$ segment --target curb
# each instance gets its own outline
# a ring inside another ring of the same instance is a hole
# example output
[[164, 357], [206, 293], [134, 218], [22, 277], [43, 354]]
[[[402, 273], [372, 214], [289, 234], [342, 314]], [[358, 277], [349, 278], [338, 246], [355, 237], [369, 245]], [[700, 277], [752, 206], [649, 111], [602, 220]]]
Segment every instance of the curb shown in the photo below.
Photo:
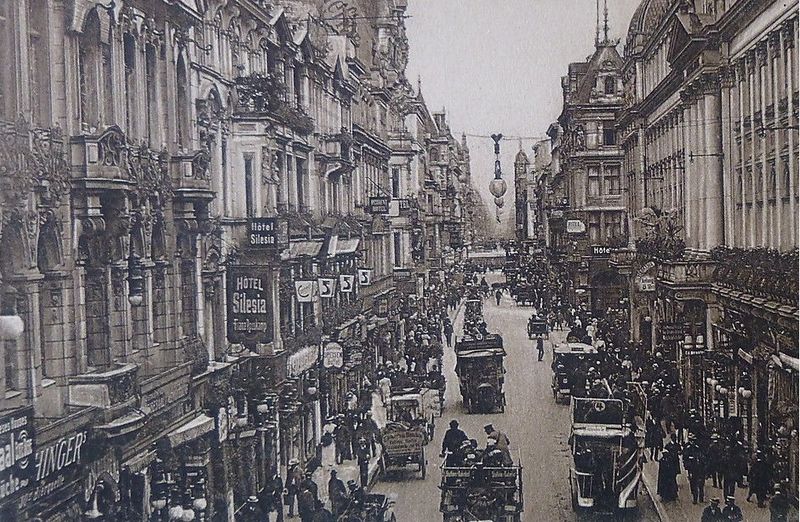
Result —
[[661, 522], [670, 522], [670, 518], [665, 508], [652, 489], [654, 489], [648, 476], [643, 471], [641, 477], [646, 491], [656, 509], [657, 514]]

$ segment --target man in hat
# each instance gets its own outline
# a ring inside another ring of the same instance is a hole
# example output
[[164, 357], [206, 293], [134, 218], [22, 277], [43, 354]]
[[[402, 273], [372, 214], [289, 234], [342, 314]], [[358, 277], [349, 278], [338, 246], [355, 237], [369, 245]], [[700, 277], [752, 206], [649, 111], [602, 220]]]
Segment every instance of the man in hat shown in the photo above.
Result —
[[710, 503], [704, 510], [702, 514], [701, 522], [721, 522], [724, 520], [722, 512], [719, 506], [719, 498], [715, 497], [711, 499]]
[[449, 422], [449, 428], [445, 433], [442, 442], [441, 456], [444, 457], [446, 453], [454, 454], [458, 451], [462, 444], [464, 442], [468, 440], [468, 438], [464, 431], [459, 428], [459, 424], [457, 420], [454, 419]]
[[491, 423], [484, 426], [484, 430], [487, 435], [487, 438], [491, 438], [495, 439], [497, 448], [499, 450], [503, 453], [503, 459], [504, 465], [512, 465], [513, 463], [510, 453], [509, 446], [510, 448], [510, 440], [504, 433], [495, 429]]
[[345, 509], [348, 499], [348, 494], [344, 482], [338, 478], [336, 469], [330, 471], [330, 478], [328, 484], [328, 497], [331, 503], [331, 507], [334, 515], [338, 517]]
[[788, 522], [788, 515], [790, 508], [788, 496], [783, 491], [783, 489], [780, 484], [775, 484], [773, 488], [773, 495], [769, 503], [770, 517], [770, 522]]
[[772, 474], [769, 463], [761, 450], [757, 450], [748, 474], [749, 490], [747, 501], [750, 502], [751, 495], [755, 494], [758, 502], [758, 507], [764, 507], [769, 490], [769, 483]]
[[242, 517], [245, 522], [261, 522], [263, 519], [263, 514], [261, 508], [260, 508], [258, 499], [255, 495], [251, 495], [248, 499], [243, 510], [243, 515]]
[[360, 509], [364, 502], [365, 497], [365, 493], [364, 489], [357, 484], [354, 480], [349, 480], [347, 484], [349, 491], [349, 502], [355, 507]]
[[371, 450], [371, 456], [376, 456], [376, 443], [380, 434], [380, 431], [375, 421], [372, 417], [372, 411], [368, 411], [364, 413], [364, 418], [360, 423], [358, 430], [358, 435], [366, 439]]
[[262, 504], [271, 521], [272, 513], [277, 513], [277, 522], [283, 522], [283, 504], [282, 500], [283, 486], [283, 481], [276, 469], [272, 474], [271, 478], [266, 485], [263, 491], [263, 499]]
[[360, 479], [361, 487], [368, 487], [368, 471], [370, 456], [369, 448], [366, 439], [362, 437], [358, 441], [358, 446], [356, 450], [356, 454], [359, 467]]
[[539, 362], [543, 360], [544, 354], [544, 344], [543, 339], [540, 335], [537, 339], [537, 351], [538, 359], [537, 359]]
[[706, 476], [707, 476], [705, 462], [705, 457], [702, 450], [698, 444], [694, 433], [689, 433], [689, 441], [683, 453], [683, 463], [684, 467], [687, 471], [694, 504], [700, 503], [704, 502], [704, 492]]
[[726, 496], [726, 504], [722, 511], [723, 520], [734, 522], [742, 522], [744, 519], [743, 514], [739, 506], [735, 505], [735, 498], [732, 496]]
[[300, 484], [303, 479], [303, 474], [297, 459], [293, 458], [288, 461], [288, 467], [286, 485], [286, 492], [288, 511], [288, 517], [294, 517], [294, 509], [295, 501], [298, 497]]
[[313, 474], [307, 470], [300, 484], [300, 490], [308, 490], [312, 492], [314, 499], [319, 498], [318, 493], [318, 488], [317, 484], [313, 480]]
[[707, 450], [708, 462], [708, 471], [712, 479], [713, 488], [721, 488], [723, 484], [723, 474], [724, 446], [721, 440], [720, 436], [717, 432], [713, 432], [710, 437], [711, 441]]
[[352, 432], [346, 418], [343, 414], [337, 415], [337, 424], [333, 432], [335, 444], [335, 453], [336, 463], [340, 464], [345, 460], [352, 460]]
[[311, 522], [335, 522], [336, 519], [332, 512], [326, 509], [324, 504], [321, 500], [317, 500], [315, 504], [315, 510], [312, 517]]
[[317, 501], [312, 490], [308, 488], [301, 488], [297, 496], [298, 513], [302, 522], [311, 522], [314, 515], [315, 506]]

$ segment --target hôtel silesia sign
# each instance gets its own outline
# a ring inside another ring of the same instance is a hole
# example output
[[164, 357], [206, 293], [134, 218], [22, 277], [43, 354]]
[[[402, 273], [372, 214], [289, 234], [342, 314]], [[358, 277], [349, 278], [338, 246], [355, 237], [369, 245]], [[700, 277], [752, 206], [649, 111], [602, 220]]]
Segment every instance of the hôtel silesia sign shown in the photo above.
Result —
[[269, 268], [261, 266], [229, 266], [227, 272], [227, 333], [228, 341], [232, 343], [267, 343], [273, 341], [272, 287]]

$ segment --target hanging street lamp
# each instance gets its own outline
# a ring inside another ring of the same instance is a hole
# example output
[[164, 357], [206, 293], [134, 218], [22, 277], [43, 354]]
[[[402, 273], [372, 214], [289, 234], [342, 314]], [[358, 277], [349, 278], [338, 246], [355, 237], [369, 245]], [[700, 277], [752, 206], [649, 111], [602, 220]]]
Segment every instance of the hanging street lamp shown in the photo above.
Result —
[[502, 207], [502, 201], [501, 199], [505, 194], [507, 190], [507, 184], [502, 178], [500, 159], [500, 142], [504, 135], [497, 133], [499, 134], [492, 134], [491, 137], [494, 142], [495, 163], [494, 170], [494, 179], [490, 182], [489, 187], [491, 194], [496, 198], [495, 203], [499, 208]]

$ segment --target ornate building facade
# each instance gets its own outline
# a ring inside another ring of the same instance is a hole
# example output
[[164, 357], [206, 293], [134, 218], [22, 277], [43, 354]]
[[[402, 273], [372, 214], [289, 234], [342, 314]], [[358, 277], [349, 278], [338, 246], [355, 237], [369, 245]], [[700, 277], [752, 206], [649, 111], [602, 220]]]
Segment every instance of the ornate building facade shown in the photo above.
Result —
[[[443, 121], [430, 116], [419, 92], [410, 87], [404, 73], [408, 54], [403, 0], [372, 2], [212, 0], [77, 2], [12, 1], [0, 1], [0, 54], [13, 73], [0, 76], [0, 316], [21, 320], [23, 331], [0, 342], [4, 371], [0, 375], [2, 421], [26, 433], [36, 466], [16, 465], [9, 471], [19, 487], [0, 498], [0, 520], [77, 520], [86, 512], [120, 520], [146, 520], [177, 508], [209, 520], [233, 520], [246, 501], [295, 458], [309, 468], [318, 465], [323, 419], [341, 410], [346, 392], [358, 387], [377, 360], [398, 358], [397, 337], [401, 330], [394, 271], [413, 268], [424, 280], [446, 260], [443, 201], [460, 217], [459, 188], [445, 181], [468, 177], [469, 150], [454, 141]], [[242, 335], [240, 318], [253, 305], [260, 311], [257, 336]], [[327, 343], [340, 344], [343, 367], [324, 368], [320, 357]], [[436, 145], [443, 135], [453, 147], [443, 165]], [[336, 291], [321, 297], [321, 280], [335, 281]], [[72, 457], [48, 464], [55, 453], [68, 446]], [[376, 211], [378, 197], [388, 198], [389, 212]], [[428, 183], [441, 174], [442, 184]]]

